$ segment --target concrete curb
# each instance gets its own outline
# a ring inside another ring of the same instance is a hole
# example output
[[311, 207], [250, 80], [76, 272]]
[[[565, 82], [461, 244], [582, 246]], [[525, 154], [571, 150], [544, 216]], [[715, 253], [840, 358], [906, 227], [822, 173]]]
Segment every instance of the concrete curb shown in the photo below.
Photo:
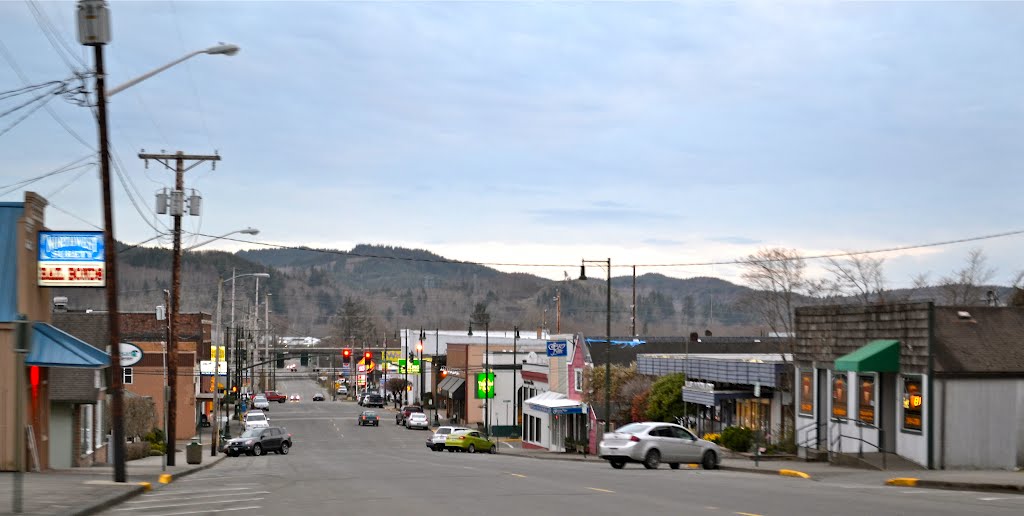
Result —
[[952, 481], [932, 480], [905, 477], [903, 478], [893, 478], [885, 480], [885, 485], [904, 487], [911, 487], [931, 489], [948, 490], [981, 491], [994, 492], [1024, 493], [1024, 485], [1020, 484], [980, 483]]
[[90, 505], [74, 510], [68, 513], [71, 516], [85, 516], [99, 513], [105, 510], [118, 505], [124, 502], [142, 494], [149, 490], [145, 485], [136, 485], [131, 489], [123, 493], [118, 494], [99, 501]]
[[721, 465], [718, 469], [729, 471], [775, 475], [785, 476], [811, 480], [815, 480], [808, 474], [800, 471], [788, 469], [767, 469], [740, 467]]
[[[86, 516], [96, 514], [125, 502], [142, 494], [153, 489], [152, 485], [148, 482], [140, 482], [131, 489], [126, 492], [115, 495], [99, 501], [93, 504], [67, 513], [71, 516]], [[168, 474], [169, 479], [166, 483], [161, 480], [161, 484], [169, 484], [175, 479], [185, 477], [192, 474], [213, 467], [228, 456], [219, 453], [218, 456], [208, 463], [192, 469], [178, 473], [172, 474]]]

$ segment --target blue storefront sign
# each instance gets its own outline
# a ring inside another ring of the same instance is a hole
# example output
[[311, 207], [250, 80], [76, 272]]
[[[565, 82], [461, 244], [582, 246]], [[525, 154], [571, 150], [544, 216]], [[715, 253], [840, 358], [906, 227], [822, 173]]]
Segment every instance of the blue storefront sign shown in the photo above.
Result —
[[547, 341], [547, 356], [552, 357], [558, 357], [567, 356], [567, 341]]
[[105, 249], [103, 232], [93, 232], [39, 231], [38, 236], [37, 256], [38, 286], [61, 287], [105, 287]]

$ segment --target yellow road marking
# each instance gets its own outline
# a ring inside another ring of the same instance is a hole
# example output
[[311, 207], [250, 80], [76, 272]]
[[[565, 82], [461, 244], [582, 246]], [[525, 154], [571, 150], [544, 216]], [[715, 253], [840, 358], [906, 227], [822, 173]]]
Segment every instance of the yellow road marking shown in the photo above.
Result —
[[173, 476], [170, 474], [161, 474], [159, 477], [159, 482], [162, 484], [167, 484], [172, 482]]
[[139, 482], [138, 485], [142, 486], [145, 491], [151, 491], [152, 487], [151, 483], [147, 482]]
[[808, 474], [797, 470], [782, 469], [778, 471], [780, 475], [787, 476], [796, 477], [805, 479], [809, 479], [811, 477]]
[[614, 493], [614, 491], [598, 488], [589, 487], [586, 489], [588, 489], [600, 492], [610, 493]]
[[918, 480], [917, 478], [892, 478], [887, 480], [886, 479], [886, 484], [892, 486], [896, 486], [913, 487], [917, 486]]

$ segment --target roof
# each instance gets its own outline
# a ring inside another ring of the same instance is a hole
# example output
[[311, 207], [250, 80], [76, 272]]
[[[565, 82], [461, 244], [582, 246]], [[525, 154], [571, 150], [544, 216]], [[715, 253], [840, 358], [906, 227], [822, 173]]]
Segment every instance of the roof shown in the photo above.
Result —
[[108, 328], [109, 319], [106, 313], [62, 312], [52, 313], [52, 325], [82, 340], [99, 349], [105, 350], [110, 343]]
[[879, 372], [896, 373], [900, 371], [900, 352], [898, 340], [879, 339], [872, 341], [852, 352], [840, 357], [835, 360], [835, 370], [853, 372]]
[[31, 365], [47, 367], [106, 368], [110, 363], [110, 356], [75, 337], [48, 324], [39, 322], [33, 323], [31, 350], [25, 360], [26, 365]]
[[936, 307], [934, 333], [934, 369], [937, 373], [960, 374], [1024, 374], [1024, 307], [972, 307]]
[[600, 337], [580, 337], [589, 347], [589, 356], [595, 364], [603, 364], [607, 353], [612, 363], [626, 365], [636, 360], [638, 354], [672, 354], [676, 353], [731, 354], [763, 354], [776, 353], [786, 350], [785, 344], [791, 340], [787, 339], [767, 337], [702, 337], [696, 341], [691, 341], [688, 336], [668, 337], [636, 337], [644, 344], [630, 345], [616, 345], [615, 342], [633, 342], [633, 337], [613, 337], [611, 349], [607, 350], [606, 338]]
[[97, 402], [99, 389], [96, 388], [96, 371], [88, 369], [62, 368], [53, 368], [50, 372], [48, 382], [50, 389], [50, 401], [57, 402], [88, 404], [93, 404]]

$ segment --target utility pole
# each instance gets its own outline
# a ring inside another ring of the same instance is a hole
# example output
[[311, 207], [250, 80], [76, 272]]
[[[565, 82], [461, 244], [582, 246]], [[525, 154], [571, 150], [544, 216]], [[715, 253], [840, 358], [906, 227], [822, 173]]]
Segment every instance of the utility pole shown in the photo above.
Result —
[[[82, 45], [93, 47], [95, 60], [97, 108], [101, 183], [103, 203], [105, 268], [109, 342], [112, 356], [119, 357], [120, 338], [117, 273], [117, 252], [114, 230], [113, 206], [110, 176], [110, 165], [103, 46], [111, 41], [110, 18], [109, 10], [105, 0], [83, 0], [78, 4], [78, 38]], [[124, 423], [123, 418], [123, 374], [119, 359], [112, 359], [110, 366], [110, 381], [114, 476], [114, 482], [126, 483]]]
[[632, 294], [631, 317], [631, 336], [637, 337], [636, 328], [636, 267], [634, 264], [632, 267]]
[[[181, 290], [181, 218], [184, 212], [184, 173], [206, 161], [216, 162], [220, 160], [220, 155], [187, 155], [180, 151], [174, 154], [155, 154], [139, 153], [138, 157], [144, 160], [147, 167], [150, 159], [154, 160], [175, 172], [175, 187], [170, 196], [170, 211], [174, 221], [172, 277], [172, 297], [169, 312], [170, 339], [168, 349], [168, 372], [170, 387], [168, 401], [168, 419], [166, 454], [168, 466], [175, 466], [175, 454], [176, 433], [178, 361], [177, 348]], [[199, 216], [201, 207], [201, 200], [197, 195], [193, 195], [189, 202], [191, 216]], [[186, 168], [185, 161], [195, 162]], [[174, 168], [169, 164], [172, 159], [176, 162]], [[112, 290], [109, 284], [107, 290]]]
[[560, 290], [556, 288], [556, 333], [560, 334], [560, 317], [561, 313], [560, 302]]

